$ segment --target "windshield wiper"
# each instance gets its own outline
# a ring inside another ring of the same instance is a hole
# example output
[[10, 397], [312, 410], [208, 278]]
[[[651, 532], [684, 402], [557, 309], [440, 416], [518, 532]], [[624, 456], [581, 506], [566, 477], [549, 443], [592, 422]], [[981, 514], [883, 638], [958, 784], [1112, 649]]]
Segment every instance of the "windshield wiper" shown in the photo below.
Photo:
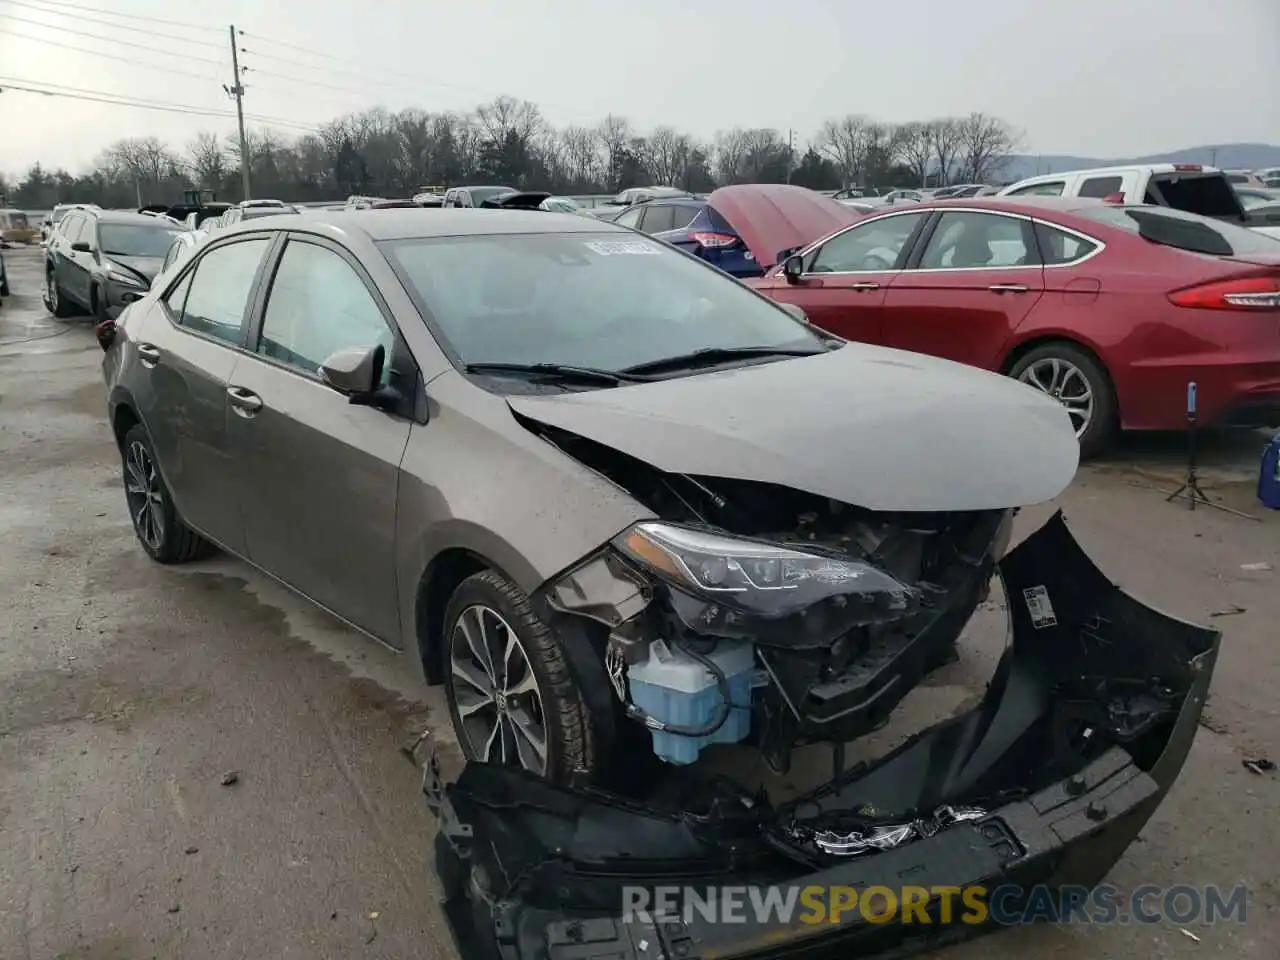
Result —
[[746, 358], [769, 357], [794, 357], [818, 355], [829, 351], [825, 349], [754, 346], [737, 347], [709, 347], [678, 355], [657, 359], [628, 367], [619, 372], [626, 374], [646, 374], [693, 368]]
[[615, 371], [591, 367], [553, 363], [540, 363], [526, 364], [507, 362], [478, 362], [465, 364], [465, 372], [476, 374], [526, 374], [546, 377], [557, 380], [599, 384], [615, 386], [623, 382], [646, 382], [652, 379], [641, 375], [634, 375], [629, 371]]

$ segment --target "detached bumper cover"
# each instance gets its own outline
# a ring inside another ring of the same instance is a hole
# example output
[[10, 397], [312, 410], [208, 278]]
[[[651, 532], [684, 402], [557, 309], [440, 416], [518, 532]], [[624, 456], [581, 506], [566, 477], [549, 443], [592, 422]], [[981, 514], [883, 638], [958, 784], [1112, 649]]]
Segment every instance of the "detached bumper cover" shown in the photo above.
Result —
[[[938, 923], [932, 923], [869, 922], [860, 910], [848, 910], [834, 923], [737, 912], [684, 911], [677, 917], [622, 916], [636, 888], [775, 887], [785, 899], [789, 888], [953, 887], [1097, 886], [1158, 807], [1186, 760], [1215, 666], [1220, 634], [1164, 615], [1134, 600], [1105, 578], [1079, 547], [1059, 513], [999, 564], [1010, 612], [1010, 643], [982, 702], [970, 712], [924, 731], [875, 764], [779, 808], [700, 814], [649, 807], [596, 791], [556, 786], [509, 768], [474, 763], [446, 787], [429, 767], [423, 787], [440, 820], [435, 851], [449, 925], [464, 960], [706, 960], [734, 957], [844, 958], [874, 954], [904, 955], [978, 932], [982, 926]], [[947, 806], [981, 811], [970, 819], [922, 832], [892, 849], [836, 857], [822, 838], [864, 836], [889, 824], [923, 819]]]

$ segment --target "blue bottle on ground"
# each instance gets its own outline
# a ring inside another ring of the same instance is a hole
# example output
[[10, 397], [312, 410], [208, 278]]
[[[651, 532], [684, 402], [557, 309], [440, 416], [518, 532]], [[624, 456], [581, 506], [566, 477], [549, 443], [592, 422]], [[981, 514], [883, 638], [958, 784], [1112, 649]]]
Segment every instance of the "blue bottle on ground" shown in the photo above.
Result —
[[1280, 432], [1278, 432], [1266, 446], [1262, 455], [1258, 487], [1258, 499], [1267, 508], [1280, 510]]

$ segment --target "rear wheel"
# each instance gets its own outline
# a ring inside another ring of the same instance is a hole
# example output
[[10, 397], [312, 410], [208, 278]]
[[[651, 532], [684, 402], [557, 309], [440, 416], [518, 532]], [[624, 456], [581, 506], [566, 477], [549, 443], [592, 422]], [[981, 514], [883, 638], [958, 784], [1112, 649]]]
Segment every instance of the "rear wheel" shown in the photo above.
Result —
[[73, 316], [75, 312], [72, 305], [64, 296], [56, 276], [56, 270], [51, 267], [46, 272], [46, 282], [44, 302], [46, 307], [55, 318], [65, 318]]
[[467, 759], [518, 766], [557, 782], [567, 782], [579, 771], [590, 771], [593, 758], [584, 702], [563, 648], [555, 633], [534, 611], [526, 594], [495, 571], [487, 570], [471, 576], [458, 587], [449, 602], [444, 621], [445, 684], [450, 715], [460, 745]]
[[1113, 443], [1118, 432], [1117, 405], [1114, 388], [1104, 368], [1089, 352], [1074, 344], [1064, 341], [1044, 344], [1033, 349], [1019, 359], [1010, 371], [1010, 376], [1037, 389], [1056, 400], [1066, 408], [1080, 443], [1082, 458], [1093, 457], [1103, 452]]
[[160, 474], [149, 437], [142, 425], [135, 425], [126, 433], [122, 446], [123, 476], [129, 512], [138, 541], [151, 558], [163, 564], [176, 564], [200, 558], [212, 552], [211, 545], [187, 526], [179, 514]]

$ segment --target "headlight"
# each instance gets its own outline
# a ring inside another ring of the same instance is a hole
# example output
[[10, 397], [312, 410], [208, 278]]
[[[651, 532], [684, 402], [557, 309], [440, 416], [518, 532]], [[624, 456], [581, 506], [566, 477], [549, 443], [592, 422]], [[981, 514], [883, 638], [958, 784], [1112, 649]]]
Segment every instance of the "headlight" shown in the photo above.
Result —
[[684, 593], [752, 615], [771, 619], [785, 617], [830, 599], [845, 607], [866, 607], [870, 620], [909, 611], [917, 592], [870, 564], [762, 541], [743, 539], [662, 522], [640, 522], [613, 541], [616, 550]]
[[108, 269], [107, 274], [109, 279], [118, 283], [139, 287], [145, 287], [145, 283], [136, 276], [113, 269]]

